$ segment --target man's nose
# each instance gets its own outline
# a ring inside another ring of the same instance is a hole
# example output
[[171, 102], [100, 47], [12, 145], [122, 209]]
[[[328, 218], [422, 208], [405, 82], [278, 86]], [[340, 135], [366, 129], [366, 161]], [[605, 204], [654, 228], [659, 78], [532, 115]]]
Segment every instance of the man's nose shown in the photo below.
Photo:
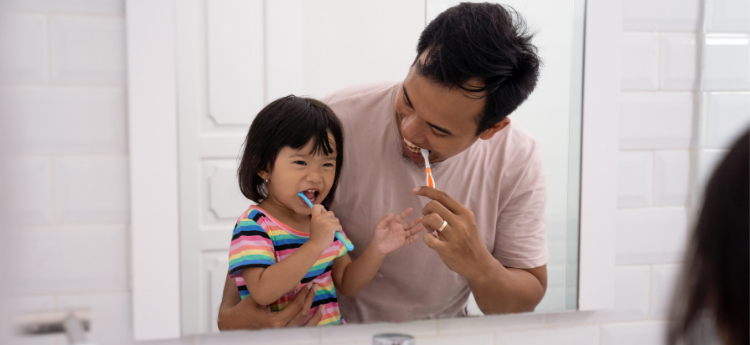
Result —
[[420, 128], [419, 119], [413, 115], [408, 116], [403, 116], [401, 123], [402, 136], [408, 140], [415, 143], [422, 141], [422, 137]]

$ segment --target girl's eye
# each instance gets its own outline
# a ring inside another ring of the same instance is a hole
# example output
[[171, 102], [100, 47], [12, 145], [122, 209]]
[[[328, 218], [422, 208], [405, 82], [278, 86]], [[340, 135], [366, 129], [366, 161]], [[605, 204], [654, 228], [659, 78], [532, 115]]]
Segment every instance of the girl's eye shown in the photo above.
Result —
[[306, 165], [306, 163], [307, 162], [303, 161], [297, 160], [299, 161], [294, 161], [294, 164], [302, 165]]
[[331, 163], [326, 163], [322, 166], [327, 167], [333, 167], [333, 164]]

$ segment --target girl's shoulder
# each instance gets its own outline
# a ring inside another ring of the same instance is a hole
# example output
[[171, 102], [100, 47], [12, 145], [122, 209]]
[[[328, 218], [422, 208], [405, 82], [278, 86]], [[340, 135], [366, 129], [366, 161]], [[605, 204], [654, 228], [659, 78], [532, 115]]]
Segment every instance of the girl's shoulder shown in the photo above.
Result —
[[293, 235], [299, 237], [309, 237], [309, 234], [296, 230], [275, 218], [266, 211], [256, 205], [251, 205], [243, 214], [238, 221], [236, 227], [255, 226], [266, 232], [272, 236]]
[[247, 224], [248, 223], [253, 223], [258, 224], [258, 220], [265, 215], [263, 211], [255, 206], [256, 205], [251, 205], [247, 210], [243, 212], [237, 220], [236, 227], [243, 223]]

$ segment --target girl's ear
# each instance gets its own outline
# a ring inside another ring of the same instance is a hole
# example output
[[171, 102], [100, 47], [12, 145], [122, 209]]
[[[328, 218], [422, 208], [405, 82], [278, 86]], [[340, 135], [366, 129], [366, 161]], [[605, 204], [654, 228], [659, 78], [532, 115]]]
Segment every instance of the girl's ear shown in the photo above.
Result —
[[264, 170], [258, 172], [258, 176], [262, 178], [264, 180], [268, 180], [270, 177], [270, 173], [268, 171]]

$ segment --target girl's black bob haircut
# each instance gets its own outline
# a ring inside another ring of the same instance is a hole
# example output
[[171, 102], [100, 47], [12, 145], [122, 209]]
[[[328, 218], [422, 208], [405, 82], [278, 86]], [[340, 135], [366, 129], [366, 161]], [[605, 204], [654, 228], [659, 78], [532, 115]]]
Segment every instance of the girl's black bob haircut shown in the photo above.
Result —
[[[244, 145], [244, 150], [238, 170], [238, 177], [240, 189], [243, 195], [254, 202], [259, 203], [266, 199], [268, 192], [263, 180], [257, 173], [268, 169], [272, 169], [278, 154], [283, 147], [288, 146], [294, 149], [298, 149], [303, 147], [313, 140], [312, 154], [321, 153], [327, 155], [337, 152], [334, 182], [327, 196], [321, 203], [329, 209], [337, 187], [341, 167], [343, 163], [343, 137], [341, 123], [331, 108], [319, 101], [314, 99], [290, 95], [273, 101], [260, 111], [253, 121], [248, 132]], [[329, 131], [333, 137], [336, 143], [330, 143], [328, 135]]]

